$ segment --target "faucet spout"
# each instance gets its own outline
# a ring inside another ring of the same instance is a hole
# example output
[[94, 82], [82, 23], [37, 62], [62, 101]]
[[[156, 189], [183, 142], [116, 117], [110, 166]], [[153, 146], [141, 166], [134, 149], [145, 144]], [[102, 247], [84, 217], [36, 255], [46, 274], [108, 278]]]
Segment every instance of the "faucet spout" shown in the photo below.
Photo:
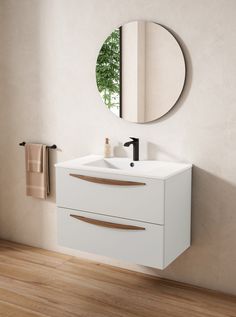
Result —
[[123, 146], [128, 147], [132, 144], [133, 144], [133, 141], [130, 141], [123, 144], [125, 145]]

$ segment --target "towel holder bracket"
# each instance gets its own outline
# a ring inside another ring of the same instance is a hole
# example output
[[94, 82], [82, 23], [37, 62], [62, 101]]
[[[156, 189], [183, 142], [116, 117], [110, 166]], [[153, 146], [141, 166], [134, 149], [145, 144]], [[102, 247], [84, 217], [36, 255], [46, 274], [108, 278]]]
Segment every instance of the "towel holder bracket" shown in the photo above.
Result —
[[[57, 145], [53, 144], [52, 146], [47, 146], [48, 149], [57, 149]], [[23, 142], [19, 143], [19, 146], [25, 146], [26, 144], [26, 142]]]

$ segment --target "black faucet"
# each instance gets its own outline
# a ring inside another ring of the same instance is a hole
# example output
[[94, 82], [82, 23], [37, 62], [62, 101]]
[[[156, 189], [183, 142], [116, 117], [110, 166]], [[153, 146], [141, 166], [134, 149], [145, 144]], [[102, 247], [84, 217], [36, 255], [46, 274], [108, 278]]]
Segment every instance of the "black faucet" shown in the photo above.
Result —
[[125, 147], [129, 147], [132, 143], [133, 147], [133, 161], [139, 161], [139, 139], [137, 138], [131, 137], [129, 138], [133, 140], [125, 143], [124, 144]]

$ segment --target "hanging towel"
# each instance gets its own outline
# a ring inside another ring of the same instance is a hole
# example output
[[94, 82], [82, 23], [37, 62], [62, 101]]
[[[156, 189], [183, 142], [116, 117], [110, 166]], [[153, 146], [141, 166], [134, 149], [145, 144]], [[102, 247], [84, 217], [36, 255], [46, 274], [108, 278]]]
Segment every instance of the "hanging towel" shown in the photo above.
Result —
[[30, 172], [39, 172], [37, 173], [44, 171], [42, 170], [43, 160], [43, 145], [41, 144], [26, 144], [25, 146], [25, 150], [27, 166], [27, 171]]
[[48, 167], [49, 163], [48, 152], [46, 145], [38, 144], [26, 144], [25, 149], [25, 153], [26, 175], [26, 192], [27, 196], [31, 196], [37, 198], [46, 199], [49, 192], [49, 171]]

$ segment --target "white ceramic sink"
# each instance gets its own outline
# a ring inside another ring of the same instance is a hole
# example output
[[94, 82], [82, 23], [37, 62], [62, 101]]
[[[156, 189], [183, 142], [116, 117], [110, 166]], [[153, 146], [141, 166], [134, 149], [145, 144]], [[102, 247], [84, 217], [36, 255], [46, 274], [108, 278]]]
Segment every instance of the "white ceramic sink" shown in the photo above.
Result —
[[85, 157], [61, 163], [56, 164], [57, 167], [62, 167], [67, 168], [84, 170], [105, 173], [128, 175], [138, 176], [152, 178], [156, 178], [165, 179], [184, 171], [192, 167], [192, 164], [179, 163], [164, 161], [156, 161], [152, 160], [138, 161], [133, 162], [130, 158], [122, 158], [118, 157], [110, 158], [104, 158], [98, 155], [90, 155]]
[[156, 167], [155, 161], [140, 161], [134, 162], [127, 158], [110, 158], [108, 159], [102, 158], [93, 161], [84, 165], [94, 167], [101, 168], [116, 169], [120, 170], [137, 171], [137, 170], [145, 172], [149, 171]]

